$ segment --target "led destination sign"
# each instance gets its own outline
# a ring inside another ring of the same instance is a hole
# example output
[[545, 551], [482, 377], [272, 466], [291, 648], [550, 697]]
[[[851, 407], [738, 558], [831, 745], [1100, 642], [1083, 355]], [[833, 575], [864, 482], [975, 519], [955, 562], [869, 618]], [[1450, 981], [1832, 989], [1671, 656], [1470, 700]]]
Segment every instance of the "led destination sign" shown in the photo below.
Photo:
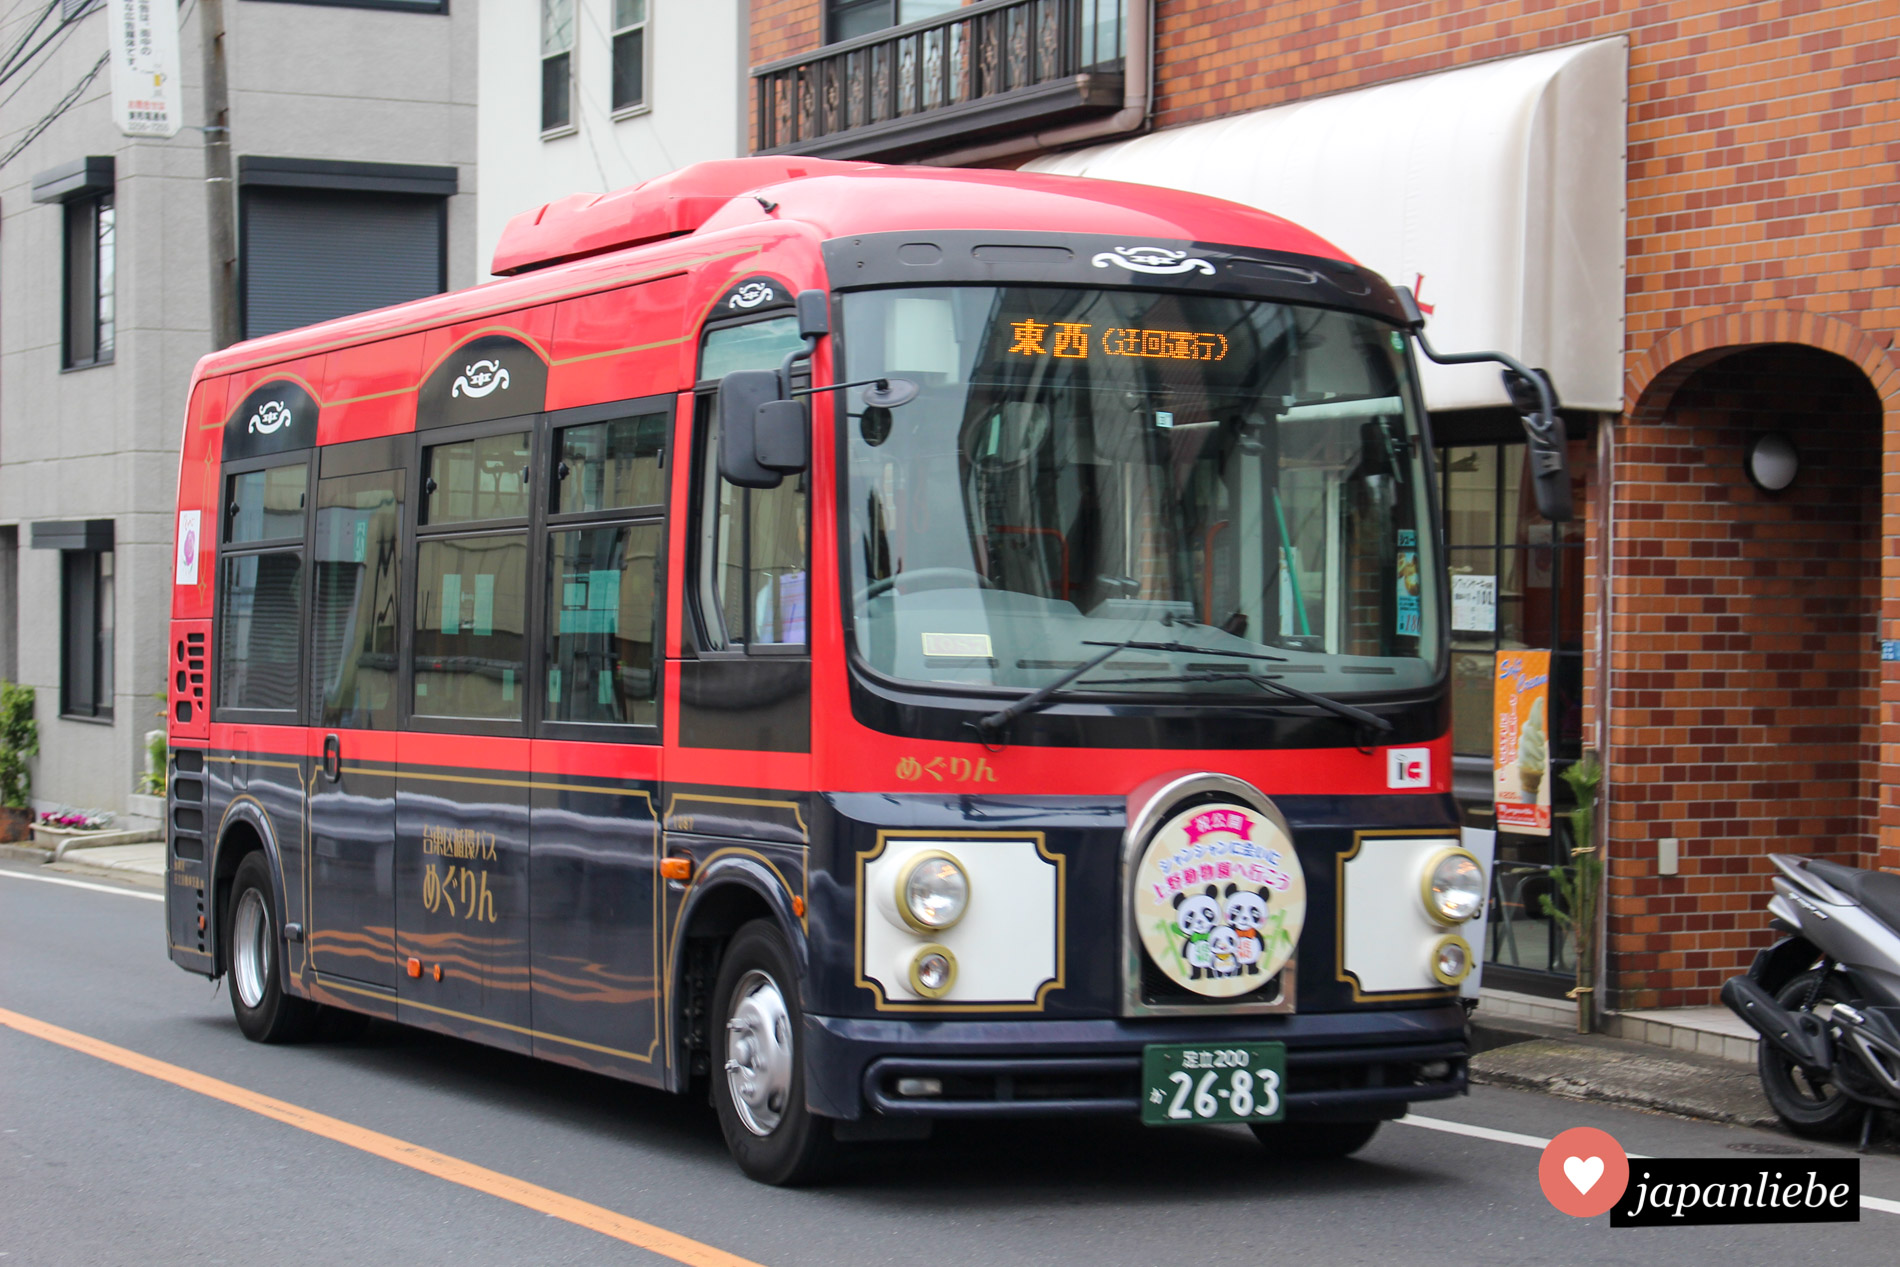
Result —
[[[1222, 361], [1228, 356], [1228, 339], [1221, 333], [1111, 327], [1100, 332], [1099, 345], [1102, 355], [1185, 361]], [[1040, 322], [1031, 318], [1011, 323], [1013, 342], [1007, 353], [1025, 356], [1050, 356], [1071, 359], [1089, 359], [1094, 341], [1091, 323]]]

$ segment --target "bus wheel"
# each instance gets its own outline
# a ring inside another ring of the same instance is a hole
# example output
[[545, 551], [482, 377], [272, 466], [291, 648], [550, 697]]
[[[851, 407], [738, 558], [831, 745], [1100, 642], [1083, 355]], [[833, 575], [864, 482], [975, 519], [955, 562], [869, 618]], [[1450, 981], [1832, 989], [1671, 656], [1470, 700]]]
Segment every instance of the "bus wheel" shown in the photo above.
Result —
[[828, 1171], [834, 1149], [827, 1122], [815, 1118], [806, 1107], [800, 1044], [802, 1028], [796, 973], [783, 936], [770, 920], [755, 920], [739, 930], [728, 946], [717, 977], [714, 1014], [721, 1022], [720, 1036], [715, 1038], [712, 1095], [724, 1137], [736, 1162], [749, 1177], [768, 1184], [788, 1186], [813, 1182]]
[[278, 963], [278, 935], [273, 915], [269, 872], [263, 853], [254, 851], [237, 867], [226, 925], [228, 937], [229, 991], [237, 1023], [245, 1036], [255, 1042], [282, 1043], [299, 1041], [309, 1034], [317, 1013], [316, 1005], [285, 993]]
[[1381, 1125], [1379, 1120], [1365, 1121], [1309, 1122], [1250, 1124], [1250, 1129], [1271, 1154], [1278, 1158], [1309, 1160], [1344, 1158], [1356, 1152], [1370, 1142]]

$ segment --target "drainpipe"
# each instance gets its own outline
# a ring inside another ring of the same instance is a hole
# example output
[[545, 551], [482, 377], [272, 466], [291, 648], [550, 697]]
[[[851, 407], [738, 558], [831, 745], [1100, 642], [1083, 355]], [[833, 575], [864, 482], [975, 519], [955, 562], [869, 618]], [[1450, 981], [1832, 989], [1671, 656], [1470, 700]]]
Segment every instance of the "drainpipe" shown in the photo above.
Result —
[[1153, 0], [1126, 0], [1127, 26], [1133, 36], [1126, 51], [1124, 68], [1125, 82], [1123, 107], [1116, 113], [1094, 120], [957, 150], [916, 161], [924, 165], [961, 166], [1070, 147], [1086, 142], [1129, 134], [1146, 129], [1153, 95], [1154, 61]]

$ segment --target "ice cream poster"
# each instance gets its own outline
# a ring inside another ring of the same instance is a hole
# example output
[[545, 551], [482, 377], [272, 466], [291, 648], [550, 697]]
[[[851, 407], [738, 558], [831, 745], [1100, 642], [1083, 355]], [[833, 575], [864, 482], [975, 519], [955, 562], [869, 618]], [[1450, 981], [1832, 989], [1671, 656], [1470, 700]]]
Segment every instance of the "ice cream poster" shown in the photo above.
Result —
[[1550, 652], [1546, 650], [1501, 651], [1497, 654], [1494, 696], [1494, 786], [1497, 829], [1521, 834], [1548, 836], [1551, 830], [1551, 791], [1549, 775], [1549, 732], [1548, 709]]

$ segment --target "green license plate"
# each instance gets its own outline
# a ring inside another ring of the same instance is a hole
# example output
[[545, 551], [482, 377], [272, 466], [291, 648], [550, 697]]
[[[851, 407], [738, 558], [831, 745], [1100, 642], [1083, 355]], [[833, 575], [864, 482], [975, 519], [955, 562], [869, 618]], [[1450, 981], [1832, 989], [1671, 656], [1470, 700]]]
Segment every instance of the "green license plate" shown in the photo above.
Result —
[[1149, 1045], [1143, 1049], [1142, 1120], [1147, 1125], [1164, 1125], [1279, 1121], [1284, 1115], [1285, 1047], [1281, 1042], [1256, 1043]]

